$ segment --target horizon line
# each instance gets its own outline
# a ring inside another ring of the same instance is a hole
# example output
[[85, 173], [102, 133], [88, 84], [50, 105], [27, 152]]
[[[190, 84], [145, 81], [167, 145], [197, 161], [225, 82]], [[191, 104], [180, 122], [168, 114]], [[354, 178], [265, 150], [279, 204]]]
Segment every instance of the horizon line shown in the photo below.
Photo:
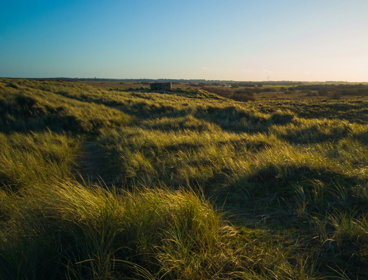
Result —
[[40, 80], [44, 79], [53, 80], [104, 80], [127, 81], [140, 81], [144, 80], [157, 81], [161, 80], [168, 81], [195, 81], [218, 82], [237, 82], [260, 83], [270, 83], [275, 82], [280, 83], [280, 82], [303, 83], [361, 83], [368, 83], [368, 81], [361, 81], [335, 80], [337, 81], [331, 80], [228, 80], [214, 79], [192, 78], [117, 78], [95, 77], [0, 77], [0, 79], [29, 79]]

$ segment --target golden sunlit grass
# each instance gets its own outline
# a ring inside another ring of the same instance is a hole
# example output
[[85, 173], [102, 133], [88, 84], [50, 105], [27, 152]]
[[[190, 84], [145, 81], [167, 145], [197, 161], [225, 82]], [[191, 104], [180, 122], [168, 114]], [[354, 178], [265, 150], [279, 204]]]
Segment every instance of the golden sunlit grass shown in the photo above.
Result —
[[363, 279], [368, 277], [367, 213], [368, 209], [368, 127], [364, 113], [368, 105], [368, 99], [354, 97], [335, 99], [324, 96], [282, 100], [255, 97], [255, 101], [239, 102], [204, 90], [182, 89], [169, 93], [156, 93], [143, 90], [111, 90], [70, 82], [1, 79], [0, 84], [0, 166], [0, 279], [325, 279]]

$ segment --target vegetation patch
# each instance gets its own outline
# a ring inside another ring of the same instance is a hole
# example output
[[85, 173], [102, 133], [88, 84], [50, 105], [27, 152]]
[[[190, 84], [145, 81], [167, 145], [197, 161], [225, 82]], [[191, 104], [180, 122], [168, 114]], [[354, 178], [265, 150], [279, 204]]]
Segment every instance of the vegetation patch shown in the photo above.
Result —
[[[367, 99], [362, 86], [338, 86], [290, 84], [254, 83], [174, 83], [171, 92], [147, 91], [148, 83], [0, 79], [0, 279], [223, 279], [366, 279], [368, 275], [368, 216], [368, 174]], [[319, 92], [324, 86], [328, 91], [338, 89], [352, 91], [337, 98], [328, 93]]]

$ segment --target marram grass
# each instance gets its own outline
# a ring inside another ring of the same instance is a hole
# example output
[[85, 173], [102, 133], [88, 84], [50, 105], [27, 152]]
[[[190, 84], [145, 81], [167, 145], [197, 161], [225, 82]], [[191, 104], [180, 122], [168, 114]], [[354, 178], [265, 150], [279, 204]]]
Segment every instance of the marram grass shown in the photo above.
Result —
[[272, 89], [274, 98], [258, 87], [253, 100], [230, 99], [221, 93], [211, 93], [188, 85], [188, 89], [158, 93], [145, 90], [119, 90], [87, 85], [81, 82], [41, 81], [18, 79], [0, 79], [0, 279], [330, 279], [366, 279], [368, 275], [367, 219], [368, 207], [368, 126], [366, 97], [346, 96], [339, 99], [304, 92], [302, 87], [288, 88], [288, 94], [279, 92], [282, 88], [265, 87], [264, 91]]
[[6, 231], [2, 233], [2, 242], [0, 248], [0, 279], [63, 279], [67, 277], [74, 279], [120, 279], [120, 277], [131, 277], [138, 279], [274, 279], [300, 279], [302, 271], [294, 271], [281, 251], [275, 248], [263, 248], [256, 244], [257, 238], [249, 239], [234, 227], [226, 223], [210, 204], [192, 192], [183, 190], [173, 191], [161, 189], [142, 189], [138, 191], [117, 193], [95, 186], [85, 187], [76, 183], [67, 183], [55, 185], [41, 185], [23, 192], [21, 196], [1, 194], [3, 217], [12, 221]]

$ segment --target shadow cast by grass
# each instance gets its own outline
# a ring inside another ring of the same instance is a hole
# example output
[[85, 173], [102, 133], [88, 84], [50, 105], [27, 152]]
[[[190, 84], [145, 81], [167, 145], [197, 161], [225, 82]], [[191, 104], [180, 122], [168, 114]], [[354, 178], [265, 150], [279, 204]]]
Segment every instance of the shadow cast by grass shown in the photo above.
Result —
[[320, 119], [332, 119], [345, 120], [351, 122], [363, 124], [368, 124], [367, 103], [368, 102], [364, 101], [359, 103], [352, 101], [346, 101], [346, 103], [338, 103], [329, 101], [331, 102], [324, 102], [324, 104], [300, 104], [296, 106], [293, 103], [293, 106], [288, 106], [288, 110], [289, 109], [302, 118], [311, 119], [319, 118]]
[[350, 134], [351, 130], [347, 127], [333, 127], [328, 130], [324, 130], [317, 126], [312, 126], [307, 128], [297, 130], [295, 129], [291, 130], [287, 130], [285, 134], [280, 134], [279, 137], [287, 141], [292, 144], [312, 144], [328, 142], [336, 142], [346, 137]]
[[35, 98], [32, 98], [22, 94], [18, 94], [4, 100], [0, 100], [0, 131], [5, 133], [18, 132], [45, 131], [50, 130], [56, 132], [69, 132], [77, 134], [82, 133], [87, 133], [96, 134], [99, 129], [108, 126], [120, 126], [130, 122], [130, 117], [118, 111], [123, 116], [117, 116], [115, 115], [109, 119], [110, 116], [107, 117], [103, 116], [90, 116], [90, 118], [84, 117], [78, 112], [73, 112], [71, 108], [67, 109], [65, 104], [60, 105], [60, 106], [44, 104]]
[[316, 260], [319, 264], [322, 270], [326, 270], [326, 268], [332, 268], [346, 279], [367, 279], [368, 275], [368, 237], [367, 233], [368, 227], [368, 222], [366, 214], [357, 218], [350, 214], [341, 212], [337, 212], [330, 215], [324, 221], [319, 221], [321, 230], [324, 237], [318, 245], [318, 251], [315, 255]]
[[233, 132], [240, 133], [245, 132], [252, 133], [265, 132], [273, 124], [266, 118], [233, 106], [232, 106], [222, 108], [218, 107], [214, 107], [198, 108], [194, 115], [198, 118], [211, 122], [212, 122], [222, 128], [223, 130]]
[[363, 198], [356, 197], [353, 191], [354, 187], [359, 186], [363, 183], [362, 180], [329, 170], [312, 168], [308, 166], [274, 166], [270, 165], [255, 171], [250, 175], [240, 179], [220, 192], [220, 197], [226, 197], [226, 202], [230, 207], [234, 207], [244, 212], [252, 213], [260, 219], [267, 217], [268, 221], [264, 220], [264, 225], [268, 224], [271, 228], [275, 226], [284, 228], [304, 226], [300, 223], [305, 218], [309, 219], [309, 214], [320, 215], [325, 215], [337, 209], [350, 211], [356, 208], [363, 213], [368, 207], [368, 201]]
[[354, 138], [364, 145], [367, 145], [368, 147], [368, 131], [364, 131], [366, 132], [363, 132], [354, 136]]
[[109, 154], [107, 150], [105, 150], [103, 146], [98, 144], [98, 142], [91, 141], [87, 141], [83, 143], [83, 144], [77, 160], [77, 167], [75, 171], [75, 176], [80, 183], [95, 184], [103, 185], [107, 187], [112, 185], [117, 182], [114, 178], [118, 177], [119, 170], [117, 170], [110, 164], [112, 155]]
[[160, 104], [151, 104], [144, 102], [136, 102], [128, 106], [122, 106], [116, 107], [120, 110], [141, 120], [168, 117], [174, 118], [177, 117], [183, 117], [189, 114], [189, 109], [180, 109], [173, 106], [166, 105]]

